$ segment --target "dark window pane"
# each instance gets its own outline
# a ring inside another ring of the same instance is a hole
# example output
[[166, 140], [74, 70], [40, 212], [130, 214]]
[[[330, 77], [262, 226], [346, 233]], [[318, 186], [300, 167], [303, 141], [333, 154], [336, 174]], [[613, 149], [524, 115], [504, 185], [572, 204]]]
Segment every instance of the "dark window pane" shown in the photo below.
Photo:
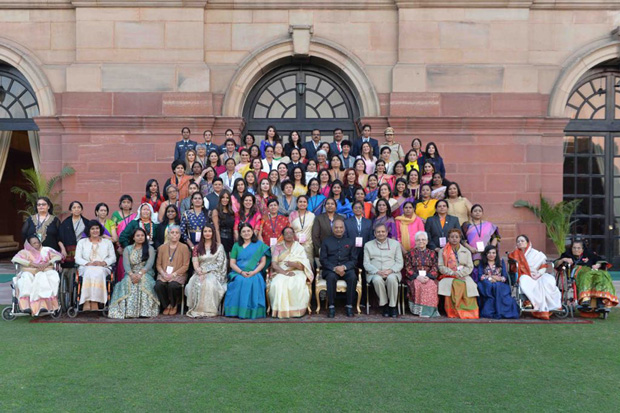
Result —
[[577, 159], [576, 157], [577, 167], [577, 172], [575, 173], [583, 175], [586, 174], [590, 174], [590, 170], [589, 166], [590, 162], [590, 158], [586, 157], [578, 157]]
[[603, 175], [605, 174], [605, 161], [603, 156], [596, 156], [592, 158], [592, 174], [596, 174]]
[[604, 194], [605, 192], [604, 188], [605, 182], [604, 178], [602, 177], [593, 177], [592, 180], [592, 186], [591, 190], [592, 190], [591, 194]]
[[589, 154], [590, 152], [591, 137], [589, 136], [579, 136], [577, 137], [576, 148], [576, 152], [578, 153], [585, 154]]
[[577, 178], [577, 194], [582, 194], [587, 195], [585, 194], [590, 194], [590, 179], [588, 178]]
[[563, 190], [564, 194], [574, 194], [575, 192], [574, 186], [575, 184], [575, 178], [573, 177], [564, 177], [563, 182]]
[[595, 234], [597, 235], [606, 233], [605, 232], [605, 219], [603, 218], [593, 218], [591, 221], [591, 225], [592, 225], [590, 234]]
[[590, 215], [590, 209], [589, 200], [585, 199], [581, 201], [577, 207], [576, 214], [579, 215]]
[[[575, 173], [575, 158], [571, 156], [566, 156], [564, 159], [563, 173], [566, 174], [571, 174], [571, 175]], [[617, 159], [620, 161], [620, 158]]]
[[575, 233], [578, 234], [589, 234], [589, 219], [586, 217], [580, 217], [576, 219], [575, 226]]
[[591, 201], [591, 213], [593, 214], [600, 215], [604, 215], [605, 211], [604, 207], [605, 203], [605, 199], [603, 198], [592, 198]]

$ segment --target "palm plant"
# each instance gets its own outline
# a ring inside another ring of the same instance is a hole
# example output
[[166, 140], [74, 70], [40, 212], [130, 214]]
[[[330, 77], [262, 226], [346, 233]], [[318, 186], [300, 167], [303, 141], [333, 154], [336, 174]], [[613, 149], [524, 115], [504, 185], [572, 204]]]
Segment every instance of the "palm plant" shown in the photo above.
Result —
[[577, 221], [571, 219], [582, 199], [575, 199], [571, 201], [563, 201], [553, 204], [541, 195], [540, 198], [540, 206], [536, 206], [527, 201], [519, 200], [512, 204], [516, 207], [525, 207], [532, 211], [537, 218], [545, 225], [547, 234], [556, 247], [558, 253], [561, 254], [566, 251], [566, 240], [570, 233], [571, 226]]
[[27, 217], [36, 213], [36, 202], [38, 197], [48, 197], [54, 205], [54, 209], [58, 215], [61, 210], [61, 206], [55, 202], [62, 192], [62, 190], [53, 192], [54, 186], [61, 180], [66, 177], [74, 174], [75, 170], [69, 166], [65, 166], [58, 175], [52, 177], [48, 180], [44, 175], [32, 168], [20, 170], [28, 183], [25, 189], [17, 186], [11, 188], [11, 192], [18, 195], [26, 201], [27, 207], [23, 210], [17, 212], [24, 215], [24, 221]]

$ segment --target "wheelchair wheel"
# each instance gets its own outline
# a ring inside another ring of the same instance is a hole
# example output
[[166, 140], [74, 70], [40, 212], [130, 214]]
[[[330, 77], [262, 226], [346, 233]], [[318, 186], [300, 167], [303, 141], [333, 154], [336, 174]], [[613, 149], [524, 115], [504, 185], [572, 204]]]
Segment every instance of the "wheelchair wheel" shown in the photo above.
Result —
[[60, 318], [61, 314], [62, 314], [62, 310], [60, 308], [50, 313], [52, 319], [56, 319]]
[[16, 319], [16, 315], [12, 313], [12, 307], [11, 306], [4, 308], [2, 311], [2, 319], [4, 319], [6, 321], [12, 321]]
[[67, 315], [71, 318], [75, 318], [78, 314], [78, 309], [75, 307], [69, 307], [67, 311]]
[[563, 319], [567, 318], [570, 312], [570, 311], [567, 305], [566, 304], [562, 304], [562, 310], [555, 313], [556, 317]]

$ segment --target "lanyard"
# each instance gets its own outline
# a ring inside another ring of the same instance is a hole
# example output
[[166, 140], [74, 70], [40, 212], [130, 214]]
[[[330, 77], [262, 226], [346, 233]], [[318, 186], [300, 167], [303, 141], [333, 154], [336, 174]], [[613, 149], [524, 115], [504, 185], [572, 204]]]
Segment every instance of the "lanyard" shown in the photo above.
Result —
[[307, 212], [304, 212], [303, 218], [300, 214], [299, 217], [301, 225], [301, 229], [303, 230], [305, 225], [306, 215]]
[[39, 214], [37, 214], [37, 218], [36, 231], [38, 231], [49, 217], [49, 216], [42, 221], [39, 220]]
[[[271, 226], [272, 232], [274, 234], [276, 234], [275, 223], [270, 214], [268, 214]], [[277, 216], [276, 217], [277, 219]]]
[[360, 219], [356, 218], [357, 222], [357, 227], [358, 235], [361, 235], [362, 227], [362, 219]]
[[171, 264], [173, 260], [176, 253], [178, 249], [178, 245], [174, 250], [174, 252], [171, 252], [171, 249], [169, 244], [168, 248], [169, 252], [169, 261]]
[[474, 223], [473, 225], [479, 237], [481, 237], [482, 229], [482, 222], [481, 220], [479, 227]]

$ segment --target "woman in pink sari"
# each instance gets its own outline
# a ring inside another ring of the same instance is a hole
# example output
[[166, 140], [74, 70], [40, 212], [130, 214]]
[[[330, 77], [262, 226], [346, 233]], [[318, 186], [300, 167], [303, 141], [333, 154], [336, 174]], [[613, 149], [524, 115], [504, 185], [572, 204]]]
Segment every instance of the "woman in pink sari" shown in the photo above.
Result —
[[467, 242], [464, 246], [472, 253], [472, 257], [474, 264], [474, 270], [472, 274], [472, 279], [476, 282], [480, 281], [477, 268], [481, 258], [481, 254], [488, 245], [497, 246], [500, 240], [500, 235], [497, 226], [490, 222], [483, 220], [483, 209], [481, 205], [476, 204], [471, 207], [471, 220], [463, 224], [462, 231], [466, 238]]
[[[119, 204], [119, 211], [114, 212], [111, 218], [116, 224], [116, 231], [118, 240], [129, 223], [133, 221], [136, 217], [136, 213], [132, 213], [133, 200], [130, 195], [125, 194], [120, 197]], [[116, 251], [118, 256], [117, 277], [116, 281], [120, 282], [123, 278], [125, 274], [124, 272], [123, 259], [123, 249], [118, 241], [115, 243]]]

